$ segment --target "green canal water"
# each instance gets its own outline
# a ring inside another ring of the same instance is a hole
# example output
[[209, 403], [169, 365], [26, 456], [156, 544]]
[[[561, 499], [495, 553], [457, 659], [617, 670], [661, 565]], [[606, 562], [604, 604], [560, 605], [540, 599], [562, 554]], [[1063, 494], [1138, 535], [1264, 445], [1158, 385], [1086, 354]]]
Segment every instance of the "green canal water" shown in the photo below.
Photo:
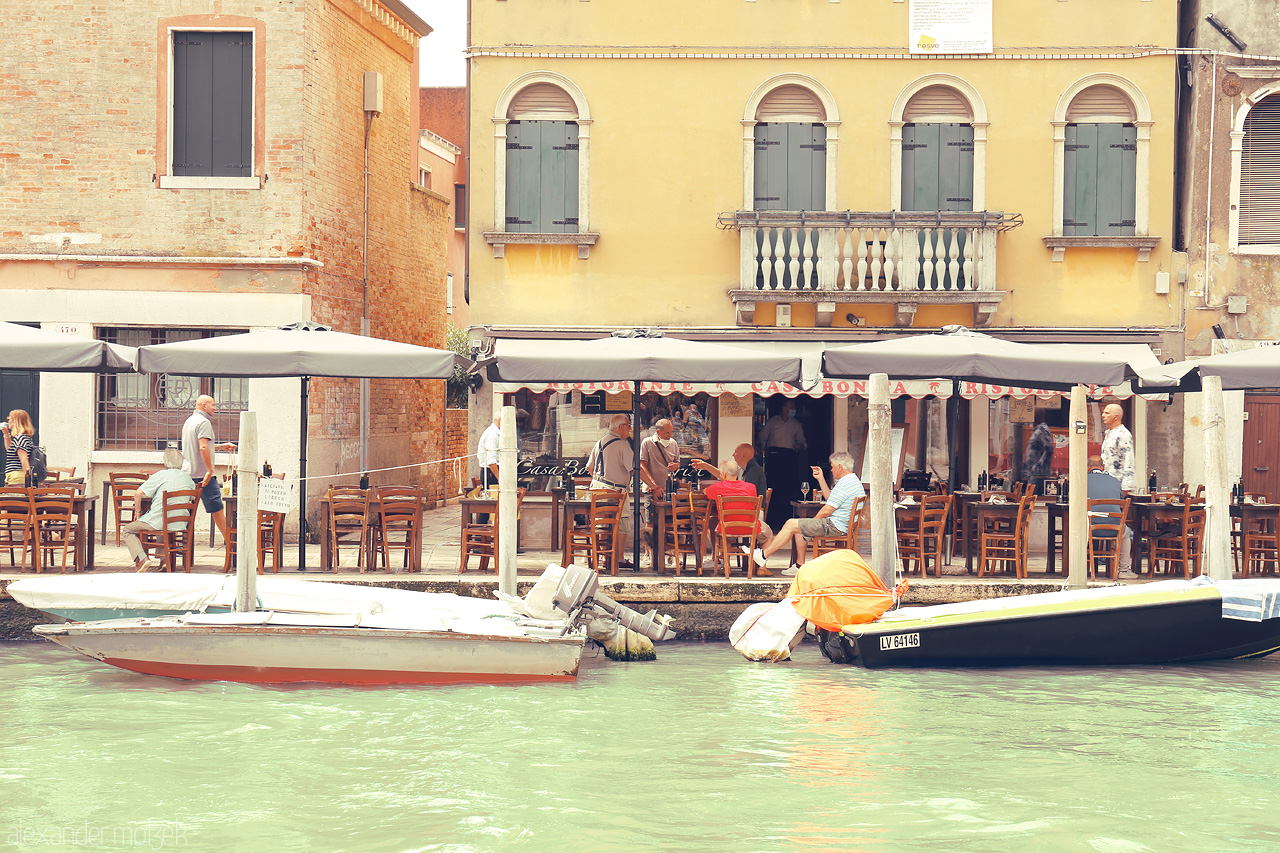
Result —
[[395, 689], [281, 688], [176, 681], [124, 673], [43, 644], [0, 644], [0, 849], [185, 849], [207, 851], [954, 851], [1231, 851], [1280, 849], [1280, 660], [1160, 668], [873, 671], [830, 665], [808, 644], [790, 664], [751, 664], [724, 645], [665, 645], [656, 663], [620, 664], [589, 658], [576, 684]]

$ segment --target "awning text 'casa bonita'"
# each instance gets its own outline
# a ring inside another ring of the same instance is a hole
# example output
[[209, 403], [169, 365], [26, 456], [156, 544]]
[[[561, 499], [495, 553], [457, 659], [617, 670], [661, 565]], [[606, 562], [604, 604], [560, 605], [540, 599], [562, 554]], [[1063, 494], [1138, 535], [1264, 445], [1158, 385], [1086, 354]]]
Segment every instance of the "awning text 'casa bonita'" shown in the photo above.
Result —
[[[701, 393], [715, 396], [730, 394], [741, 397], [751, 394], [766, 396], [779, 395], [788, 397], [807, 396], [868, 397], [867, 380], [834, 380], [822, 379], [806, 391], [784, 382], [730, 383], [684, 383], [640, 382], [641, 393], [676, 394], [691, 395]], [[494, 389], [499, 393], [512, 393], [523, 388], [538, 393], [546, 391], [565, 393], [576, 391], [591, 393], [602, 391], [612, 394], [634, 391], [634, 384], [629, 382], [571, 383], [495, 383]], [[985, 398], [996, 399], [1008, 396], [1019, 398], [1031, 397], [1048, 398], [1067, 396], [1068, 391], [1053, 391], [982, 383], [960, 382], [960, 396], [965, 399]], [[890, 397], [908, 396], [917, 399], [931, 396], [946, 398], [952, 397], [953, 383], [947, 379], [905, 380], [889, 380]], [[1087, 386], [1090, 397], [1126, 399], [1134, 395], [1128, 382], [1118, 386]]]

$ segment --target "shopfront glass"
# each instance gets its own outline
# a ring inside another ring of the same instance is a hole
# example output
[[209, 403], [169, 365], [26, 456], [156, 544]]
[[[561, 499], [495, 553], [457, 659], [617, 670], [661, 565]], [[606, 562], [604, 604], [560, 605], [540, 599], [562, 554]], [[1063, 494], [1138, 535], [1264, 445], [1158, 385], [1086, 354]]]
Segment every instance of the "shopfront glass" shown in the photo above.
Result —
[[[595, 443], [608, 432], [610, 420], [617, 414], [632, 414], [632, 393], [626, 392], [617, 394], [520, 390], [508, 397], [508, 404], [516, 407], [520, 485], [535, 491], [560, 486], [560, 477], [587, 477], [586, 459]], [[634, 439], [639, 441], [651, 434], [658, 420], [671, 419], [683, 466], [681, 473], [697, 478], [689, 464], [694, 458], [711, 462], [716, 438], [717, 407], [714, 398], [704, 392], [692, 395], [645, 393], [640, 400], [639, 426], [633, 430]]]
[[[1019, 481], [1055, 484], [1069, 474], [1068, 438], [1070, 401], [1064, 394], [1049, 397], [1003, 398], [992, 401], [989, 411], [989, 446], [987, 474], [1006, 485]], [[1105, 431], [1101, 416], [1104, 407], [1114, 402], [1124, 410], [1124, 423], [1131, 429], [1131, 401], [1090, 399], [1086, 404], [1087, 455], [1099, 455]]]

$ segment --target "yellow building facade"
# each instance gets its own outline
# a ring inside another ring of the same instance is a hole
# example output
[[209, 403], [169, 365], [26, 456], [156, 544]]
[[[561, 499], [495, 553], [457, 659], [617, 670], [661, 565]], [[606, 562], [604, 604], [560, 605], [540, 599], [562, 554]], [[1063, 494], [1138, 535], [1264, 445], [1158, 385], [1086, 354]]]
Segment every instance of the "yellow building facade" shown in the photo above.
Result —
[[[779, 3], [735, 0], [617, 4], [592, 0], [471, 0], [469, 275], [474, 342], [483, 349], [504, 336], [592, 336], [617, 327], [654, 326], [676, 335], [781, 347], [856, 342], [962, 324], [1014, 339], [1083, 345], [1127, 343], [1180, 357], [1179, 305], [1167, 294], [1181, 271], [1173, 248], [1177, 2], [1173, 0], [892, 0]], [[991, 403], [962, 412], [962, 481], [988, 468], [998, 395], [978, 395]], [[822, 448], [859, 450], [857, 402], [811, 413], [833, 433]], [[776, 402], [756, 400], [750, 425], [721, 419], [712, 455], [724, 456], [735, 440], [753, 440]], [[1162, 427], [1142, 403], [1126, 403], [1127, 422], [1138, 432], [1140, 468]], [[907, 448], [907, 467], [928, 468], [923, 412], [907, 415], [917, 395], [909, 390], [894, 419], [918, 417], [917, 446]], [[1173, 466], [1175, 449], [1151, 448], [1151, 466]]]

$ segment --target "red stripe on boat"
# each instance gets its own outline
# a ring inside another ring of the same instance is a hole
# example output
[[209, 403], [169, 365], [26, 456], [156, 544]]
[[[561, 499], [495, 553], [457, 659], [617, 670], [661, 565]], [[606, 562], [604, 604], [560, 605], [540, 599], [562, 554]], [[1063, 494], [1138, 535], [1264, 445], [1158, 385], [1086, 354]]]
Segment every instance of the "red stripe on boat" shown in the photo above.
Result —
[[465, 684], [474, 683], [497, 684], [576, 681], [576, 673], [546, 675], [489, 673], [346, 670], [314, 668], [262, 667], [225, 665], [206, 665], [103, 658], [104, 663], [140, 673], [184, 679], [271, 684], [296, 683], [315, 683], [365, 685], [394, 684]]

